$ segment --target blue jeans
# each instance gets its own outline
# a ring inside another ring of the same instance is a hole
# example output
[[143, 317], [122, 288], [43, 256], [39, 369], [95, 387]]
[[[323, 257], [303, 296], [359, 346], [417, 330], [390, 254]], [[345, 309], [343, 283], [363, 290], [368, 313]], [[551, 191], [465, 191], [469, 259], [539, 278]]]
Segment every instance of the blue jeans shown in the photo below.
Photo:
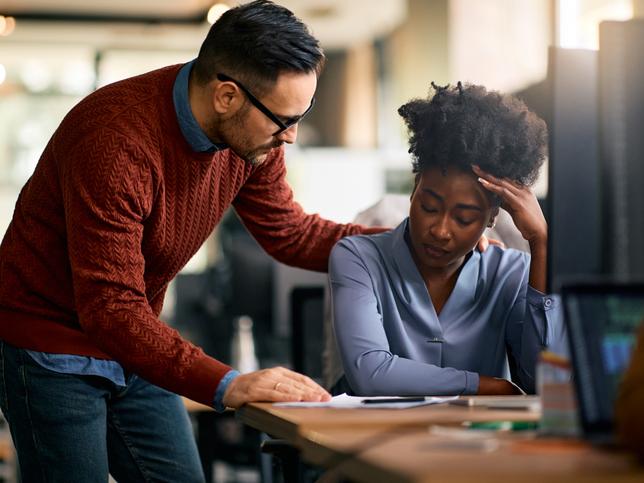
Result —
[[108, 482], [108, 471], [119, 483], [132, 482], [204, 482], [204, 477], [189, 419], [180, 397], [151, 384], [134, 375], [128, 375], [125, 387], [119, 386], [102, 377], [69, 375], [51, 371], [40, 366], [23, 350], [0, 341], [0, 407], [8, 422], [17, 452], [23, 483], [42, 482]]

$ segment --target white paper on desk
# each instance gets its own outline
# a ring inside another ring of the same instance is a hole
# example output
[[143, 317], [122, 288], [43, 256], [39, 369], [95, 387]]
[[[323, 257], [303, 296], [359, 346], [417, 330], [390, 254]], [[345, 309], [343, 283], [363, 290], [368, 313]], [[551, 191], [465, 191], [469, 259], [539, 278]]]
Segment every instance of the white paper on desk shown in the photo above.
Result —
[[363, 397], [349, 396], [345, 393], [342, 394], [334, 397], [330, 401], [324, 402], [286, 402], [274, 403], [273, 405], [278, 407], [297, 408], [343, 408], [350, 409], [354, 408], [373, 409], [402, 409], [428, 405], [444, 403], [458, 398], [458, 396], [442, 397], [425, 397], [424, 401], [407, 402], [405, 398], [401, 398], [399, 402], [393, 402], [374, 404], [363, 404], [364, 399], [394, 399], [391, 397]]

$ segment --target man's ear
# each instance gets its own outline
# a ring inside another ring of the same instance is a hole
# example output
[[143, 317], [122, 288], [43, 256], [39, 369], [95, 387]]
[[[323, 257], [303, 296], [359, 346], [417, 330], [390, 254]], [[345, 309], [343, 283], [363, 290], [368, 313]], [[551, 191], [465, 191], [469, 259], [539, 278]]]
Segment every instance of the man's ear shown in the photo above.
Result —
[[225, 82], [217, 80], [212, 83], [212, 97], [213, 107], [216, 113], [224, 115], [232, 113], [238, 109], [243, 103], [243, 95], [237, 86], [236, 86], [231, 82]]
[[497, 206], [492, 209], [490, 216], [487, 226], [489, 228], [494, 228], [496, 222], [496, 218], [499, 212], [499, 207]]

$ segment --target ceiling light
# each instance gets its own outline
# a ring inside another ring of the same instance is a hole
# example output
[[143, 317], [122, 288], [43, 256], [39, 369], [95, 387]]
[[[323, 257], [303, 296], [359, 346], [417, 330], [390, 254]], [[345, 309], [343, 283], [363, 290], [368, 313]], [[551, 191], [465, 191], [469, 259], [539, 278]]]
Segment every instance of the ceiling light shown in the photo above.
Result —
[[3, 22], [0, 22], [0, 36], [7, 36], [11, 34], [14, 30], [16, 25], [16, 20], [12, 17], [4, 17], [4, 24], [3, 28], [2, 29], [2, 24]]
[[207, 16], [207, 20], [210, 24], [214, 24], [219, 18], [225, 12], [231, 8], [227, 5], [222, 3], [215, 3], [209, 10]]

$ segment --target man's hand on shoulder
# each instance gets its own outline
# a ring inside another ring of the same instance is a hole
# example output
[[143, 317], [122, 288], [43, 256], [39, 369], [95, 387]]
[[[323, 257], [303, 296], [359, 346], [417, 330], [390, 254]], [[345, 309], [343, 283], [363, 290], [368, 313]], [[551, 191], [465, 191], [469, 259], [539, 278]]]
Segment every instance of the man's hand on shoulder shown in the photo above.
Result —
[[262, 401], [271, 402], [309, 401], [314, 402], [327, 401], [331, 398], [330, 394], [308, 377], [282, 367], [276, 367], [240, 375], [233, 379], [227, 388], [223, 398], [223, 404], [228, 407], [237, 408], [248, 402], [258, 402]]
[[489, 239], [484, 235], [482, 235], [477, 244], [477, 248], [479, 252], [483, 253], [489, 246], [490, 245], [495, 245], [505, 249], [505, 245], [500, 241], [495, 239]]

